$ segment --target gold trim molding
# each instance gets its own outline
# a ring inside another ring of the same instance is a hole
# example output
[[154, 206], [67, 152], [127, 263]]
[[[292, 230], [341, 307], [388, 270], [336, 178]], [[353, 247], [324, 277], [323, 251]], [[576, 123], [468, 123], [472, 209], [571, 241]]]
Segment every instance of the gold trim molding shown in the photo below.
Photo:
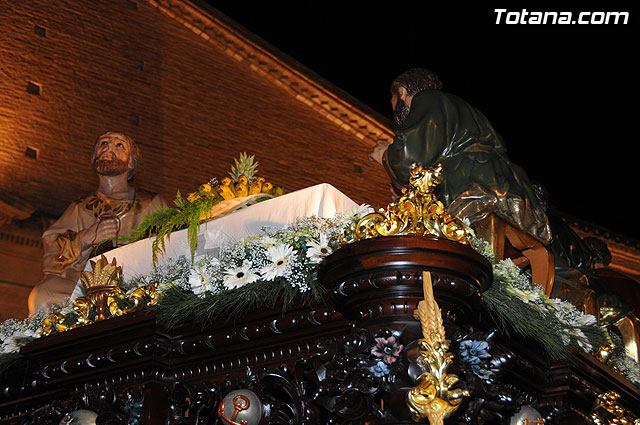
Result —
[[616, 391], [610, 391], [599, 395], [598, 395], [593, 407], [590, 418], [595, 425], [640, 425], [640, 418], [633, 418], [630, 414], [624, 407], [620, 405], [619, 401], [621, 397]]
[[408, 234], [425, 236], [442, 237], [457, 242], [468, 245], [472, 244], [472, 232], [463, 222], [450, 214], [442, 202], [438, 201], [434, 189], [442, 182], [443, 174], [442, 165], [439, 163], [432, 167], [423, 167], [414, 162], [410, 169], [409, 184], [403, 187], [401, 197], [396, 201], [389, 204], [386, 209], [380, 209], [379, 212], [366, 215], [356, 224], [354, 233], [357, 240], [383, 236], [404, 235]]
[[90, 260], [92, 271], [82, 271], [81, 282], [87, 296], [74, 299], [70, 306], [71, 312], [54, 311], [42, 322], [41, 335], [45, 336], [55, 333], [61, 332], [137, 311], [148, 305], [153, 305], [159, 300], [158, 283], [154, 282], [136, 289], [129, 294], [119, 285], [122, 278], [122, 268], [118, 265], [115, 257], [110, 264], [103, 254], [97, 261]]

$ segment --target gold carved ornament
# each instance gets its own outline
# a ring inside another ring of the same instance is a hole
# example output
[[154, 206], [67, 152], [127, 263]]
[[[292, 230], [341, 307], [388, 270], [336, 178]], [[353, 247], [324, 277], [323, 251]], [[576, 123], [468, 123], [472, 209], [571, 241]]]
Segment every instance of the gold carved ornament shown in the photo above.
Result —
[[434, 190], [442, 181], [442, 164], [426, 168], [415, 163], [410, 168], [409, 185], [402, 188], [402, 196], [396, 201], [389, 204], [386, 210], [381, 209], [376, 213], [368, 214], [359, 221], [355, 229], [355, 240], [374, 238], [380, 236], [407, 235], [417, 235], [441, 237], [468, 245], [471, 245], [472, 235], [471, 230], [460, 220], [448, 213], [443, 203], [437, 200]]
[[450, 389], [458, 380], [457, 376], [446, 372], [452, 361], [453, 355], [448, 352], [450, 342], [446, 338], [441, 314], [433, 293], [431, 276], [429, 272], [423, 272], [423, 280], [424, 300], [420, 301], [414, 315], [421, 323], [423, 338], [418, 341], [419, 348], [418, 363], [423, 369], [418, 386], [412, 388], [407, 394], [406, 402], [414, 421], [419, 421], [427, 417], [431, 425], [442, 425], [444, 420], [457, 410], [464, 396], [469, 396], [469, 391], [462, 389]]
[[46, 335], [56, 332], [61, 332], [110, 318], [115, 317], [141, 309], [142, 307], [155, 304], [159, 298], [158, 286], [157, 282], [137, 288], [129, 296], [119, 283], [122, 278], [122, 268], [118, 266], [115, 257], [110, 264], [103, 254], [98, 261], [91, 261], [92, 271], [82, 271], [81, 280], [87, 296], [77, 298], [70, 304], [74, 314], [65, 315], [61, 312], [55, 312], [48, 316], [43, 322], [41, 334]]
[[614, 390], [598, 395], [591, 412], [591, 420], [597, 425], [640, 425], [640, 418], [632, 418], [627, 410], [618, 403], [618, 400], [622, 397], [616, 392]]

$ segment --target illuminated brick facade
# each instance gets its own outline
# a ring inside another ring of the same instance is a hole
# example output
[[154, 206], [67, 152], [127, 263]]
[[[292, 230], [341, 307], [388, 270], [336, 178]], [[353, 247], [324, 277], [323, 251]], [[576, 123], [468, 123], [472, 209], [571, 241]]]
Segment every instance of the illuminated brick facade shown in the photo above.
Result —
[[[0, 25], [3, 29], [0, 44], [0, 193], [20, 198], [37, 211], [30, 221], [2, 227], [0, 237], [0, 319], [26, 314], [26, 294], [39, 277], [40, 246], [36, 242], [47, 218], [56, 218], [72, 200], [93, 190], [98, 182], [87, 161], [94, 138], [107, 130], [119, 130], [131, 135], [142, 149], [143, 163], [133, 185], [162, 193], [170, 201], [178, 190], [184, 193], [215, 176], [224, 177], [234, 158], [244, 151], [256, 155], [262, 175], [291, 191], [322, 182], [330, 183], [356, 201], [384, 207], [390, 200], [388, 178], [380, 165], [369, 160], [368, 153], [378, 140], [391, 141], [392, 132], [386, 119], [205, 5], [196, 6], [185, 0], [133, 0], [93, 1], [69, 0], [17, 2], [1, 0]], [[613, 267], [635, 277], [640, 276], [640, 250], [637, 245], [613, 243]], [[26, 245], [18, 243], [21, 237], [31, 241]]]
[[[153, 2], [124, 0], [88, 2], [74, 0], [7, 2], [0, 9], [0, 25], [4, 28], [0, 51], [3, 76], [0, 85], [0, 192], [20, 197], [44, 215], [56, 218], [73, 199], [94, 189], [98, 181], [87, 163], [93, 140], [106, 130], [119, 130], [131, 135], [141, 147], [144, 162], [133, 184], [160, 193], [170, 201], [178, 190], [186, 192], [215, 176], [224, 177], [237, 154], [244, 151], [256, 155], [263, 176], [291, 191], [322, 182], [330, 183], [358, 202], [385, 205], [390, 199], [387, 176], [382, 168], [367, 157], [378, 139], [390, 140], [388, 123], [348, 96], [251, 35], [215, 11], [195, 8], [186, 2]], [[34, 284], [7, 273], [1, 290], [6, 304], [16, 304], [14, 296], [5, 296], [4, 286]]]

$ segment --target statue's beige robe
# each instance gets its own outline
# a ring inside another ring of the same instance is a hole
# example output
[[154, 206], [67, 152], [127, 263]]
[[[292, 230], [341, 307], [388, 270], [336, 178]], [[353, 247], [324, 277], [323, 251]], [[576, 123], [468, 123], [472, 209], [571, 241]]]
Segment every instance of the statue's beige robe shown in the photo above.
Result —
[[[99, 218], [116, 217], [119, 222], [119, 235], [128, 235], [129, 231], [138, 227], [145, 215], [155, 212], [158, 208], [166, 205], [160, 196], [144, 190], [136, 189], [134, 200], [121, 200], [111, 199], [99, 192], [84, 197], [72, 203], [57, 221], [42, 234], [44, 254], [42, 266], [45, 278], [35, 286], [29, 297], [29, 309], [31, 313], [44, 306], [59, 303], [71, 295], [89, 258], [97, 254], [94, 245], [82, 246], [82, 240], [85, 233]], [[117, 242], [109, 241], [106, 246], [114, 246]], [[124, 242], [118, 242], [121, 246]]]

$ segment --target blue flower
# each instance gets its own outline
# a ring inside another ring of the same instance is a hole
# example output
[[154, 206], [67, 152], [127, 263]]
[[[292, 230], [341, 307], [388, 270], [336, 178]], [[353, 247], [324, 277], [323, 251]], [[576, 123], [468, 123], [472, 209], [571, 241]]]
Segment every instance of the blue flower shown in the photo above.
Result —
[[462, 361], [470, 365], [478, 365], [482, 359], [491, 358], [491, 354], [488, 352], [489, 344], [485, 341], [469, 340], [465, 340], [460, 343], [460, 354]]
[[379, 377], [383, 377], [384, 375], [388, 375], [390, 372], [388, 367], [387, 364], [382, 361], [378, 361], [376, 365], [370, 367], [369, 370], [374, 376]]

